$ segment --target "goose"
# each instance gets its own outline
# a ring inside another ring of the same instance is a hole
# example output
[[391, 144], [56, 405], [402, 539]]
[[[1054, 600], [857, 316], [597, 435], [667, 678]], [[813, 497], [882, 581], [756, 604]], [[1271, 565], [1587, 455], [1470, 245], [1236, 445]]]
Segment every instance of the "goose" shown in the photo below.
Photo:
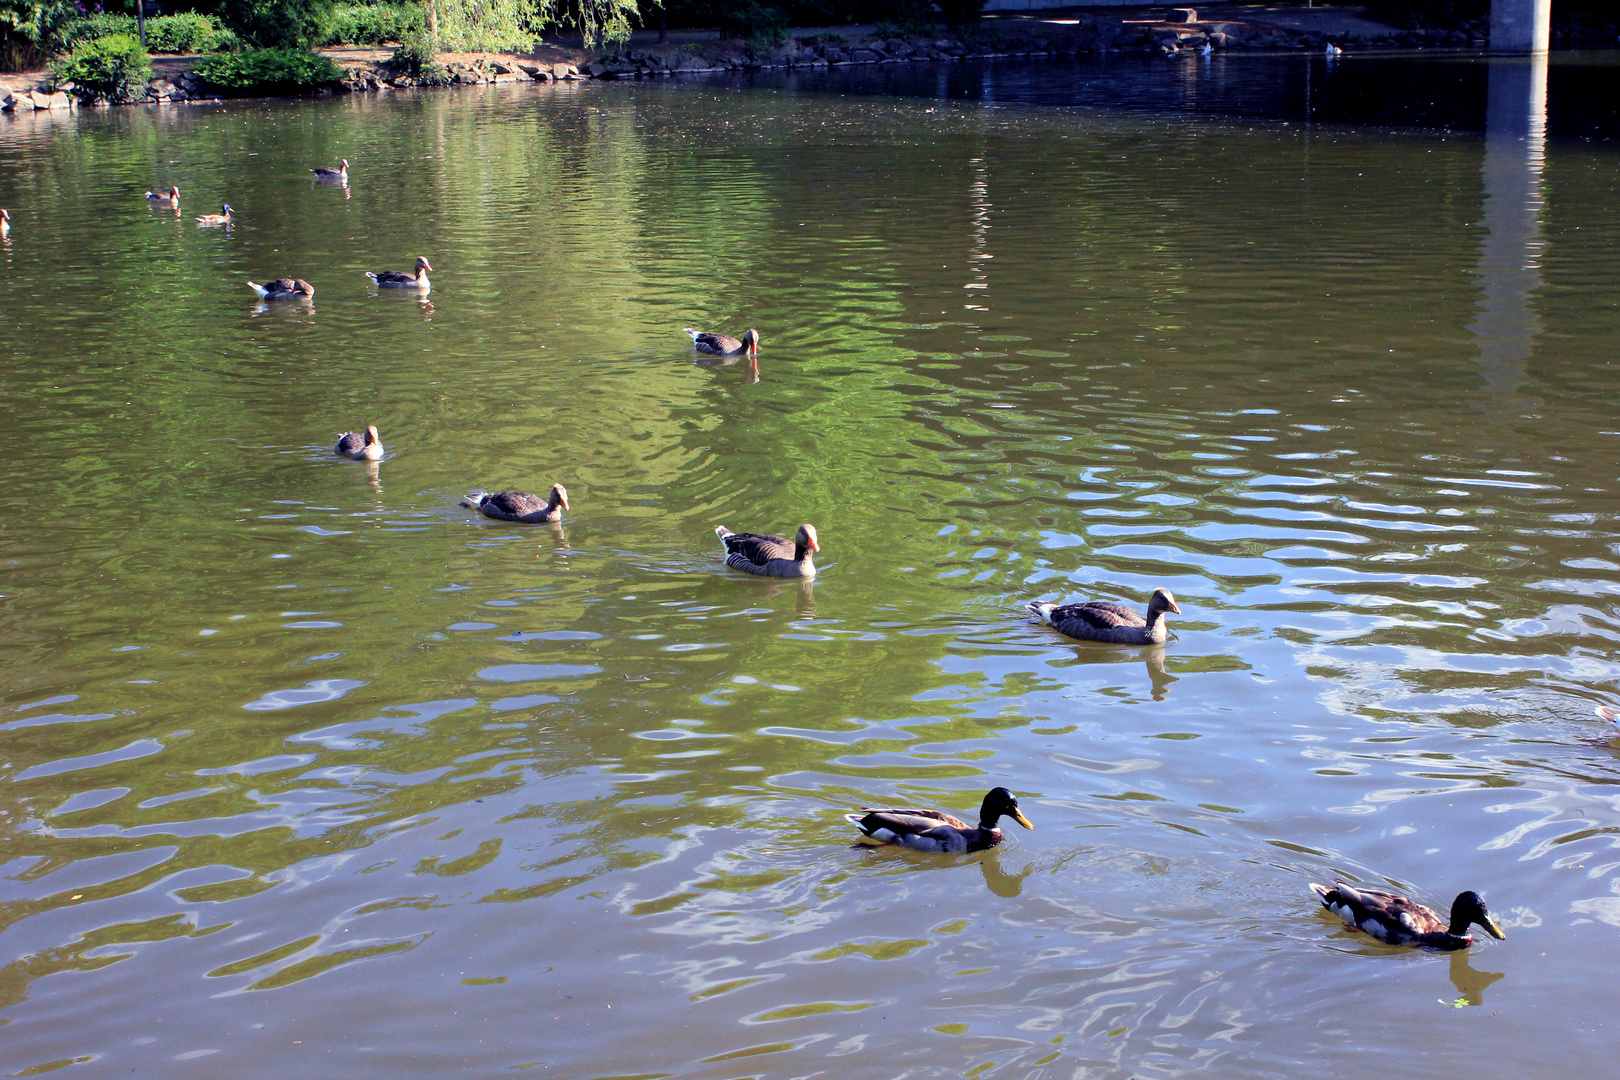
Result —
[[343, 432], [333, 450], [336, 454], [356, 460], [380, 460], [385, 454], [376, 425], [368, 425], [364, 433]]
[[792, 542], [780, 536], [732, 532], [724, 526], [716, 526], [715, 531], [726, 553], [725, 563], [734, 569], [761, 576], [785, 578], [812, 578], [817, 574], [812, 555], [820, 550], [816, 529], [807, 523], [799, 527]]
[[525, 523], [549, 523], [561, 521], [561, 511], [569, 508], [567, 492], [562, 484], [554, 484], [547, 499], [543, 500], [537, 496], [526, 492], [512, 491], [493, 493], [481, 490], [471, 492], [461, 501], [460, 506], [476, 510], [488, 518]]
[[0, 237], [10, 232], [10, 216], [8, 211], [4, 208], [0, 208]]
[[313, 297], [314, 287], [302, 279], [282, 278], [262, 284], [251, 281], [247, 282], [248, 287], [254, 290], [259, 297], [266, 300], [290, 300], [309, 299]]
[[938, 810], [903, 808], [863, 808], [863, 813], [843, 815], [861, 831], [860, 844], [872, 846], [895, 845], [928, 852], [959, 853], [985, 850], [1001, 843], [1004, 837], [996, 825], [1002, 816], [1009, 816], [1027, 829], [1035, 828], [1018, 808], [1017, 800], [1009, 789], [997, 786], [987, 793], [981, 805], [979, 826], [970, 828], [963, 820]]
[[366, 272], [366, 276], [374, 281], [379, 288], [414, 288], [425, 290], [432, 288], [427, 272], [433, 270], [427, 258], [419, 256], [416, 260], [416, 269], [414, 274], [396, 271]]
[[199, 226], [214, 226], [227, 225], [231, 223], [233, 210], [228, 204], [223, 204], [222, 209], [222, 214], [216, 214], [200, 215], [195, 218]]
[[1166, 639], [1167, 627], [1163, 617], [1165, 612], [1181, 613], [1170, 590], [1157, 587], [1149, 600], [1146, 619], [1127, 608], [1107, 601], [1098, 601], [1060, 606], [1050, 602], [1032, 601], [1025, 607], [1043, 622], [1068, 637], [1119, 644], [1162, 644]]
[[167, 193], [150, 191], [144, 193], [145, 199], [150, 203], [167, 206], [178, 206], [180, 202], [180, 189], [176, 186], [172, 186]]
[[1595, 707], [1596, 714], [1602, 719], [1620, 726], [1620, 711], [1612, 707], [1604, 706], [1599, 705]]
[[1311, 882], [1308, 887], [1319, 899], [1323, 907], [1339, 916], [1349, 928], [1360, 930], [1381, 941], [1396, 945], [1412, 945], [1443, 950], [1455, 950], [1468, 947], [1474, 940], [1466, 931], [1470, 924], [1477, 924], [1495, 939], [1505, 939], [1505, 934], [1491, 918], [1482, 897], [1472, 890], [1459, 893], [1452, 905], [1449, 922], [1432, 909], [1397, 894], [1361, 889], [1336, 881], [1332, 888]]
[[682, 330], [693, 339], [693, 347], [700, 352], [721, 355], [732, 355], [745, 352], [751, 355], [757, 355], [760, 339], [757, 331], [751, 328], [745, 331], [741, 340], [726, 334], [704, 332], [689, 327]]
[[318, 180], [327, 181], [347, 181], [349, 164], [346, 158], [341, 160], [340, 166], [335, 169], [324, 167], [313, 168], [309, 170]]

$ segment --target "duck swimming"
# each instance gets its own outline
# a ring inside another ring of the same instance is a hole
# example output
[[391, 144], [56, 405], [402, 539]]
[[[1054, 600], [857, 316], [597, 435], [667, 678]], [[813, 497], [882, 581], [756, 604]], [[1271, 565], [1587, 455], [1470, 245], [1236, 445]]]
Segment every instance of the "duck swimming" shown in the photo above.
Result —
[[811, 578], [817, 574], [812, 555], [820, 550], [816, 529], [808, 523], [800, 526], [792, 542], [780, 536], [732, 532], [724, 526], [716, 526], [715, 531], [726, 553], [725, 564], [734, 569], [761, 576], [785, 578]]
[[1004, 786], [989, 790], [982, 802], [978, 827], [970, 827], [961, 819], [937, 810], [904, 808], [864, 809], [862, 813], [844, 815], [862, 833], [859, 843], [872, 846], [895, 845], [928, 852], [959, 853], [985, 850], [1001, 843], [1004, 837], [996, 826], [1001, 817], [1009, 816], [1027, 829], [1033, 829], [1032, 823], [1020, 812], [1015, 796]]
[[180, 202], [180, 189], [176, 186], [171, 186], [168, 192], [146, 191], [144, 197], [150, 203], [168, 206], [178, 206]]
[[414, 288], [425, 290], [432, 288], [427, 273], [433, 269], [426, 257], [419, 256], [416, 260], [415, 274], [396, 271], [366, 272], [366, 276], [374, 281], [377, 286], [383, 288]]
[[750, 355], [757, 355], [760, 339], [757, 331], [751, 328], [745, 331], [741, 340], [726, 334], [699, 331], [692, 328], [683, 328], [683, 331], [692, 337], [694, 348], [700, 352], [721, 355], [731, 355], [746, 352]]
[[8, 211], [4, 208], [0, 208], [0, 237], [10, 232], [10, 216]]
[[1616, 725], [1620, 725], [1620, 710], [1611, 707], [1599, 705], [1595, 709], [1596, 713], [1600, 718]]
[[1470, 924], [1477, 924], [1495, 939], [1505, 939], [1505, 934], [1490, 917], [1482, 897], [1472, 890], [1459, 893], [1452, 906], [1449, 922], [1433, 910], [1397, 894], [1356, 888], [1336, 881], [1332, 888], [1311, 882], [1309, 887], [1325, 908], [1339, 916], [1349, 928], [1360, 930], [1387, 944], [1417, 946], [1442, 950], [1455, 950], [1469, 947], [1474, 939], [1466, 932]]
[[1030, 602], [1025, 607], [1043, 622], [1066, 636], [1079, 639], [1130, 645], [1162, 644], [1166, 639], [1167, 627], [1163, 617], [1165, 612], [1181, 613], [1170, 590], [1157, 588], [1150, 599], [1146, 619], [1124, 606], [1104, 601], [1098, 601], [1061, 606], [1048, 602]]
[[481, 490], [470, 492], [459, 505], [475, 510], [492, 519], [526, 523], [549, 523], [561, 521], [561, 511], [569, 508], [567, 492], [562, 484], [554, 484], [548, 498], [544, 500], [530, 493], [518, 491], [494, 493]]
[[222, 214], [199, 215], [195, 219], [199, 226], [217, 226], [230, 224], [233, 212], [229, 204], [223, 204], [222, 209]]
[[302, 279], [282, 278], [262, 284], [251, 281], [247, 282], [248, 287], [254, 290], [258, 296], [265, 300], [292, 300], [309, 299], [313, 297], [314, 287]]
[[385, 453], [376, 425], [368, 425], [364, 433], [346, 432], [342, 434], [334, 448], [336, 454], [356, 460], [380, 460]]
[[349, 164], [346, 158], [341, 160], [339, 167], [335, 169], [326, 167], [317, 167], [309, 170], [317, 180], [328, 181], [347, 181]]

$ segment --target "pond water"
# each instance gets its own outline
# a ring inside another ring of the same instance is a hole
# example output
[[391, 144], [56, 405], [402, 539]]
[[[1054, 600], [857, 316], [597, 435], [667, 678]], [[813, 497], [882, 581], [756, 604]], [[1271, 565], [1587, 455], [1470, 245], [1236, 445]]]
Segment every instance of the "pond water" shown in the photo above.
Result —
[[[1618, 159], [1611, 144], [894, 97], [789, 92], [778, 82], [520, 87], [0, 120], [0, 198], [15, 226], [0, 252], [0, 509], [0, 1072], [98, 1077], [841, 1077], [1503, 1077], [1610, 1070], [1618, 1026], [1606, 984], [1620, 961], [1620, 760], [1594, 705], [1620, 699]], [[1453, 955], [1392, 949], [1344, 931], [1305, 888], [1341, 876], [1445, 907], [1461, 888], [1482, 890], [1508, 936]], [[992, 785], [1012, 787], [1035, 826], [991, 853], [954, 857], [852, 848], [846, 811], [905, 802], [972, 812]], [[1027, 621], [1030, 598], [1143, 601], [1162, 584], [1184, 610], [1162, 649], [1073, 644]], [[816, 524], [823, 570], [813, 585], [745, 578], [720, 566], [713, 526], [784, 532]], [[545, 489], [560, 480], [571, 495], [562, 527], [505, 525], [457, 507], [471, 487]], [[758, 365], [694, 362], [685, 325], [763, 333]], [[420, 253], [436, 267], [432, 296], [378, 295], [362, 271], [407, 268]], [[316, 285], [313, 303], [261, 306], [242, 282], [290, 274]], [[334, 458], [336, 435], [375, 422], [389, 451], [377, 466]], [[311, 185], [309, 166], [352, 161], [349, 188]], [[147, 207], [141, 191], [177, 183], [185, 213]], [[229, 230], [192, 223], [227, 200], [239, 214]]]

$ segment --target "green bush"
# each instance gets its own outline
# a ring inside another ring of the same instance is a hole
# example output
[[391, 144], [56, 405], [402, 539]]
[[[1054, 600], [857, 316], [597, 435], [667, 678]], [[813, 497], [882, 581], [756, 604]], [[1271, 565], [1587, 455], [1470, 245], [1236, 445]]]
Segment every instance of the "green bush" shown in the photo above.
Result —
[[50, 68], [53, 82], [58, 85], [74, 83], [76, 95], [85, 100], [116, 102], [127, 102], [145, 97], [152, 74], [151, 60], [135, 38], [125, 35], [112, 35], [79, 44], [68, 56], [53, 61]]
[[436, 86], [448, 85], [453, 79], [445, 67], [437, 62], [432, 40], [424, 30], [418, 29], [406, 37], [390, 58], [388, 65], [396, 71], [412, 76], [423, 85]]
[[421, 29], [422, 18], [420, 7], [389, 4], [338, 4], [327, 27], [323, 44], [377, 45], [403, 41]]
[[0, 0], [0, 70], [25, 70], [37, 66], [47, 55], [64, 47], [63, 29], [80, 13], [74, 0]]
[[219, 15], [242, 41], [253, 47], [299, 50], [311, 48], [325, 40], [334, 5], [332, 0], [220, 0]]
[[[146, 42], [148, 50], [169, 53], [202, 53], [222, 51], [240, 44], [235, 35], [208, 16], [191, 12], [146, 19]], [[103, 12], [77, 17], [62, 31], [68, 47], [88, 41], [115, 35], [135, 36], [138, 31], [135, 16]]]
[[196, 73], [210, 86], [238, 95], [273, 94], [315, 89], [341, 81], [343, 73], [329, 58], [304, 50], [265, 48], [209, 57], [197, 64]]

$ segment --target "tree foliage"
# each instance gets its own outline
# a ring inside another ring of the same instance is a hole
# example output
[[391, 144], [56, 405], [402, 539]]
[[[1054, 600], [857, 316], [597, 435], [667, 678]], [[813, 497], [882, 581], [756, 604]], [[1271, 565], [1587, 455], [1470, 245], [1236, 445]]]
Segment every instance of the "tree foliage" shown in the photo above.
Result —
[[116, 102], [134, 101], [145, 96], [152, 73], [150, 58], [134, 37], [126, 35], [111, 35], [82, 43], [67, 56], [51, 63], [52, 80], [58, 85], [72, 83], [77, 96], [86, 100]]
[[42, 58], [63, 45], [62, 31], [80, 12], [75, 0], [0, 0], [0, 70], [19, 70], [36, 65]]
[[221, 0], [218, 12], [223, 21], [246, 43], [261, 48], [308, 49], [324, 41], [334, 6], [333, 0]]

